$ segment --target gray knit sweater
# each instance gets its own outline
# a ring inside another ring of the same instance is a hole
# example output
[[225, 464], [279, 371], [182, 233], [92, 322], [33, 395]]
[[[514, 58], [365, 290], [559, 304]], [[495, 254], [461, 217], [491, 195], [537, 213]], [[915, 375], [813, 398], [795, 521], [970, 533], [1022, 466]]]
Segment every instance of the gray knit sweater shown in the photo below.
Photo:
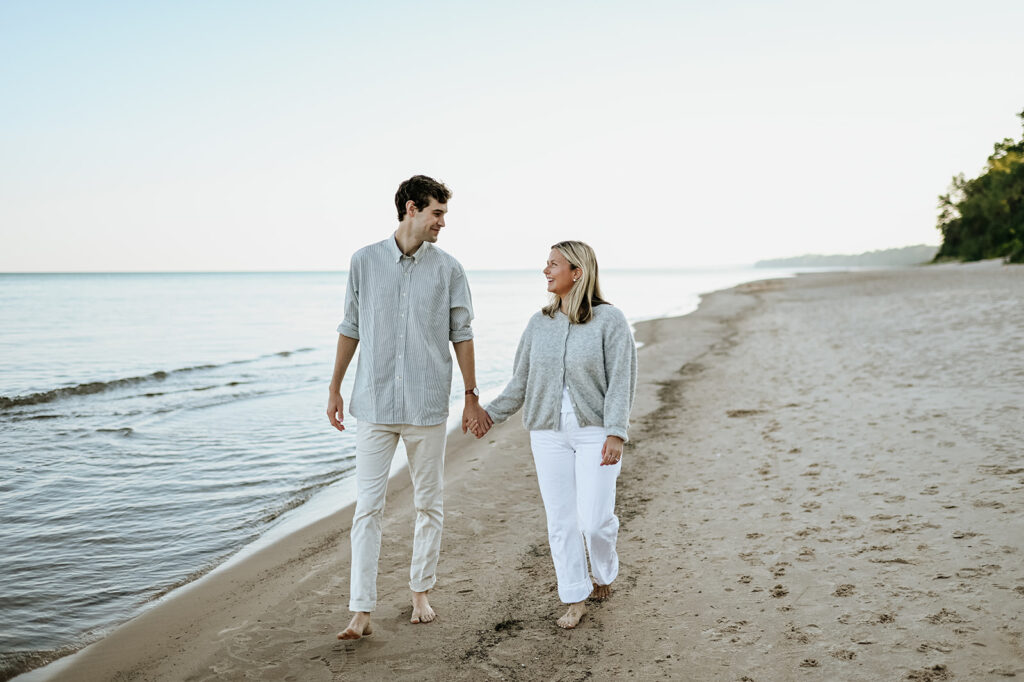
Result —
[[522, 407], [524, 427], [529, 430], [558, 430], [562, 402], [563, 380], [567, 386], [577, 419], [581, 426], [603, 426], [607, 433], [628, 440], [628, 420], [634, 397], [637, 378], [637, 352], [629, 325], [621, 311], [611, 305], [604, 304], [594, 307], [592, 319], [584, 324], [571, 324], [567, 316], [559, 311], [554, 319], [538, 312], [531, 318], [520, 340], [515, 357], [512, 378], [500, 395], [485, 408], [495, 422], [503, 422]]

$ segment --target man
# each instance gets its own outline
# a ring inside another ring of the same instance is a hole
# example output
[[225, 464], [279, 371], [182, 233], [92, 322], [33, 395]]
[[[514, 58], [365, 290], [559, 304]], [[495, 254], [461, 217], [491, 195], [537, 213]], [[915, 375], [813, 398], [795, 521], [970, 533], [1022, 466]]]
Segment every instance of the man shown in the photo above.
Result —
[[343, 320], [338, 327], [339, 337], [327, 411], [332, 426], [344, 431], [341, 383], [358, 344], [361, 348], [350, 411], [359, 421], [356, 442], [357, 499], [351, 532], [352, 555], [349, 608], [355, 615], [338, 639], [357, 639], [372, 632], [371, 614], [376, 604], [376, 581], [386, 487], [392, 459], [401, 436], [406, 446], [417, 514], [409, 583], [412, 594], [412, 623], [428, 623], [436, 618], [426, 596], [434, 584], [443, 524], [443, 465], [452, 368], [448, 342], [452, 342], [466, 388], [462, 430], [474, 419], [474, 435], [481, 437], [493, 423], [479, 404], [475, 378], [471, 295], [463, 268], [453, 257], [434, 246], [443, 227], [451, 192], [444, 184], [419, 174], [402, 183], [394, 197], [400, 224], [392, 236], [358, 250], [351, 259]]

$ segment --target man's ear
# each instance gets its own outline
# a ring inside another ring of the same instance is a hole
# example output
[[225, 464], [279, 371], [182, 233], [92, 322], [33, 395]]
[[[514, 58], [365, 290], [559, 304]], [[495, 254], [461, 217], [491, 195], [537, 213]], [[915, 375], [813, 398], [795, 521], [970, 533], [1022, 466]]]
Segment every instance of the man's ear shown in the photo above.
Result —
[[416, 206], [415, 201], [410, 199], [406, 202], [405, 209], [407, 215], [411, 215], [418, 211], [418, 209]]

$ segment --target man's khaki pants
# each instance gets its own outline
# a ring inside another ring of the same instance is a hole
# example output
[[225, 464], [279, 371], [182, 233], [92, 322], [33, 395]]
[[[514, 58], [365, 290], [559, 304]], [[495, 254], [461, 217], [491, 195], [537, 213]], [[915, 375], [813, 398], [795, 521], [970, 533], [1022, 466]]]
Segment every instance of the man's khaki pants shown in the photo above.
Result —
[[357, 498], [351, 533], [350, 610], [354, 612], [370, 612], [375, 609], [377, 597], [376, 582], [382, 530], [382, 517], [391, 464], [400, 437], [405, 444], [414, 494], [416, 518], [409, 585], [412, 591], [423, 592], [434, 587], [443, 525], [443, 466], [447, 431], [445, 422], [434, 426], [387, 425], [358, 421], [356, 444], [356, 466]]

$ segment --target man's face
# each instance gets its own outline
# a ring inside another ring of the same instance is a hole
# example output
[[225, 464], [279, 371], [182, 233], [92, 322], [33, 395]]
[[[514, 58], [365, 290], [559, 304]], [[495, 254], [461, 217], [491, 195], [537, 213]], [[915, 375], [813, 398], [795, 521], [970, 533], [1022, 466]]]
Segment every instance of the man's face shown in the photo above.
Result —
[[413, 237], [432, 243], [437, 241], [440, 231], [445, 225], [444, 217], [448, 210], [446, 203], [440, 203], [431, 196], [429, 205], [422, 210], [416, 209], [413, 203], [408, 210], [412, 219], [411, 223]]

